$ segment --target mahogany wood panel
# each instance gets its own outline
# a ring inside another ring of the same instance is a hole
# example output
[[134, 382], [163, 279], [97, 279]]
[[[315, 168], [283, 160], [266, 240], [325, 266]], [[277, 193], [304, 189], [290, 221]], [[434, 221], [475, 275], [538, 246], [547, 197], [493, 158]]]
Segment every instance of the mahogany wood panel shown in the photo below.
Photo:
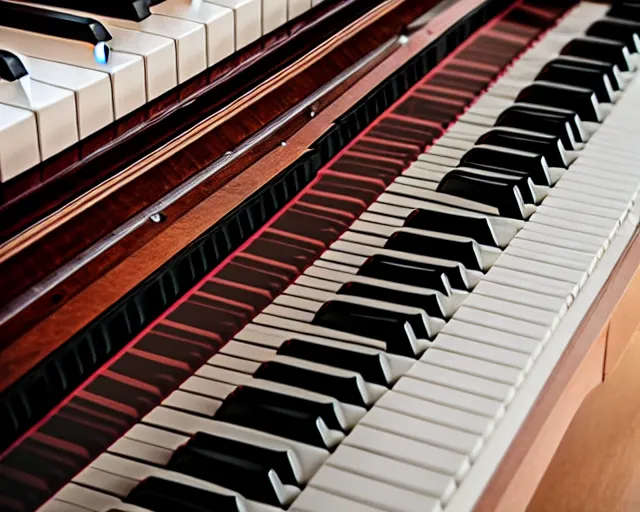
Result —
[[[230, 150], [236, 147], [254, 133], [395, 35], [405, 24], [424, 12], [430, 3], [417, 0], [408, 0], [348, 39], [303, 72], [287, 81], [211, 131], [111, 194], [48, 232], [44, 236], [0, 264], [0, 302], [4, 303], [20, 294], [56, 269], [111, 232], [125, 221]], [[310, 119], [299, 116], [273, 137], [232, 165], [217, 173], [180, 202], [179, 211], [184, 211], [201, 200], [267, 152], [276, 147]], [[31, 313], [4, 324], [2, 340], [6, 345], [45, 315], [62, 305], [79, 287], [63, 286], [30, 308]], [[125, 257], [171, 223], [177, 217], [167, 215], [167, 221], [159, 225], [149, 223], [135, 233], [117, 254], [116, 260], [102, 259], [98, 269], [102, 273], [116, 261]], [[80, 286], [87, 285], [87, 277], [95, 278], [96, 274], [83, 269]], [[322, 108], [336, 95], [332, 96], [316, 107]], [[347, 84], [335, 93], [344, 91]]]
[[640, 361], [640, 331], [636, 331], [617, 365], [610, 373], [607, 379], [588, 396], [580, 408], [568, 429], [526, 512], [635, 512], [640, 510], [640, 375], [637, 368]]
[[[635, 291], [640, 284], [640, 276], [637, 272], [640, 262], [640, 236], [636, 233], [570, 344], [548, 381], [537, 402], [511, 446], [475, 508], [475, 512], [516, 512], [524, 510], [532, 497], [571, 419], [587, 394], [603, 380], [609, 328], [612, 320], [619, 322], [621, 318], [615, 314], [635, 304]], [[553, 512], [566, 510], [557, 507]]]
[[[296, 160], [329, 128], [334, 120], [346, 112], [385, 79], [443, 33], [452, 24], [454, 12], [445, 12], [411, 36], [409, 42], [364, 76], [311, 120], [288, 138], [286, 148], [278, 145], [272, 151], [231, 179], [217, 185], [217, 190], [207, 192], [208, 197], [201, 198], [187, 205], [191, 210], [181, 210], [177, 204], [174, 211], [169, 211], [167, 223], [148, 225], [149, 231], [126, 239], [35, 305], [29, 329], [0, 353], [0, 359], [6, 371], [0, 372], [0, 390], [5, 389], [75, 334], [83, 329], [98, 315], [120, 300], [141, 282], [172, 259], [189, 243], [200, 236]], [[45, 309], [47, 316], [39, 316], [52, 300], [54, 293], [61, 293], [66, 299], [60, 300], [56, 307]], [[462, 0], [460, 8], [468, 10], [480, 4], [480, 0]]]

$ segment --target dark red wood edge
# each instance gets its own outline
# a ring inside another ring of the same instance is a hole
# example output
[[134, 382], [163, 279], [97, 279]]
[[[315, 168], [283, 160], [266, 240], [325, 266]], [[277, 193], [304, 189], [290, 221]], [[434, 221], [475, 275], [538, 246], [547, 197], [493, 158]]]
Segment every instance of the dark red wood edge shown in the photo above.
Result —
[[[266, 96], [254, 106], [238, 114], [212, 132], [188, 146], [169, 159], [50, 233], [4, 262], [0, 266], [1, 303], [5, 303], [23, 292], [86, 248], [115, 229], [123, 222], [229, 150], [234, 148], [250, 135], [379, 46], [432, 6], [436, 1], [408, 0], [397, 9], [386, 15], [319, 61], [306, 72], [292, 79]], [[59, 308], [79, 291], [159, 233], [168, 228], [183, 213], [222, 186], [250, 164], [271, 150], [311, 119], [306, 116], [299, 116], [253, 151], [216, 174], [182, 199], [171, 208], [171, 215], [161, 224], [148, 223], [108, 252], [87, 265], [60, 285], [1, 326], [3, 332], [0, 348], [5, 347], [39, 321]], [[346, 82], [322, 103], [327, 103], [350, 84]]]
[[12, 180], [0, 185], [0, 243], [7, 240], [92, 187], [121, 170], [232, 101], [294, 61], [384, 0], [335, 0], [321, 3], [298, 20], [294, 20], [222, 62], [85, 140]]

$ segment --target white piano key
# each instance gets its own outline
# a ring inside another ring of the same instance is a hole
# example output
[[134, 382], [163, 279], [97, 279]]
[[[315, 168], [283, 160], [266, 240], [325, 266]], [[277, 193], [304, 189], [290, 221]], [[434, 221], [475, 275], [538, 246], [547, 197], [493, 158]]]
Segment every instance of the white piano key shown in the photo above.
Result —
[[322, 468], [310, 483], [312, 487], [375, 507], [379, 507], [390, 512], [438, 512], [442, 510], [439, 503], [436, 499], [398, 488], [382, 482], [373, 480], [331, 467], [327, 466]]
[[381, 431], [397, 435], [423, 443], [449, 450], [467, 456], [472, 460], [476, 457], [482, 448], [484, 443], [481, 436], [468, 433], [408, 416], [382, 408], [373, 407], [362, 420], [359, 424]]
[[[284, 307], [277, 304], [272, 304], [263, 309], [263, 314], [282, 317], [302, 322], [309, 323], [313, 322], [314, 314], [309, 312], [289, 307]], [[317, 308], [318, 310], [321, 304], [318, 303]]]
[[49, 85], [27, 77], [15, 82], [0, 82], [0, 103], [7, 105], [32, 111], [36, 116], [40, 154], [43, 161], [53, 156], [76, 143], [79, 139], [76, 110], [75, 97], [72, 91]]
[[[331, 456], [327, 461], [327, 465], [340, 469], [344, 471], [387, 483], [396, 487], [431, 496], [445, 502], [455, 491], [456, 486], [454, 478], [449, 476], [373, 453], [346, 445], [341, 445]], [[404, 421], [409, 417], [396, 415]]]
[[186, 411], [211, 417], [214, 415], [221, 405], [222, 401], [191, 393], [179, 390], [176, 390], [165, 399], [163, 400], [162, 405]]
[[511, 334], [495, 328], [480, 326], [459, 321], [454, 318], [445, 327], [440, 335], [444, 333], [482, 343], [520, 352], [528, 355], [534, 358], [540, 353], [541, 347], [538, 341], [528, 337]]
[[600, 198], [607, 199], [625, 204], [632, 199], [633, 194], [632, 191], [616, 191], [598, 187], [583, 183], [562, 180], [555, 186], [559, 190], [564, 190], [586, 194], [596, 195]]
[[[618, 222], [612, 222], [613, 226], [604, 227], [590, 224], [587, 224], [588, 220], [578, 221], [570, 220], [556, 217], [552, 215], [540, 214], [542, 215], [532, 217], [531, 222], [537, 224], [541, 224], [544, 226], [548, 226], [584, 234], [591, 235], [602, 238], [610, 238], [617, 227]], [[565, 212], [568, 214], [580, 215], [575, 212]], [[612, 219], [605, 219], [610, 221]]]
[[244, 343], [233, 340], [224, 345], [219, 352], [221, 354], [227, 354], [236, 358], [243, 358], [252, 361], [267, 361], [276, 354], [276, 350], [253, 345], [249, 343]]
[[[462, 478], [469, 468], [469, 459], [465, 455], [420, 442], [363, 425], [358, 425], [345, 439], [344, 444], [403, 462], [416, 465], [436, 472], [455, 477], [457, 479]], [[313, 478], [310, 484], [313, 485]]]
[[294, 19], [301, 15], [307, 11], [311, 8], [311, 0], [288, 0], [288, 20]]
[[497, 419], [503, 416], [505, 411], [504, 405], [499, 401], [482, 397], [478, 395], [460, 391], [455, 389], [416, 379], [412, 377], [406, 376], [400, 379], [394, 387], [394, 391], [425, 400], [429, 400], [442, 405], [459, 409], [463, 411], [484, 416], [493, 419]]
[[504, 253], [525, 260], [529, 260], [551, 264], [557, 266], [579, 271], [585, 271], [590, 274], [595, 267], [595, 257], [588, 261], [584, 261], [581, 259], [573, 259], [567, 255], [554, 254], [546, 253], [543, 249], [542, 251], [525, 249], [518, 247], [514, 247], [510, 246]]
[[[429, 355], [425, 354], [421, 360], [421, 362], [477, 377], [486, 380], [505, 385], [502, 389], [505, 396], [509, 394], [509, 388], [513, 386], [519, 386], [524, 380], [525, 374], [522, 370], [497, 363], [486, 361], [472, 357], [434, 348], [431, 350]], [[480, 386], [475, 392], [479, 392]]]
[[[90, 512], [90, 509], [66, 502], [55, 499], [52, 499], [41, 506], [38, 510], [40, 512]], [[141, 509], [140, 508], [141, 512], [145, 509]]]
[[437, 348], [441, 350], [463, 355], [490, 362], [496, 363], [518, 369], [526, 372], [530, 369], [532, 362], [532, 358], [524, 353], [478, 342], [462, 338], [445, 333], [440, 333], [433, 343], [431, 348]]
[[[530, 230], [521, 230], [516, 237], [520, 239], [543, 244], [547, 244], [552, 247], [563, 248], [577, 251], [592, 255], [597, 258], [601, 258], [604, 252], [604, 243], [599, 243], [585, 242], [579, 239], [568, 239], [563, 237], [564, 233], [559, 233], [555, 232], [555, 228], [550, 227], [543, 232]], [[490, 272], [494, 270], [494, 266]]]
[[325, 512], [330, 509], [333, 512], [384, 512], [382, 509], [376, 508], [327, 492], [311, 487], [307, 487], [296, 500], [290, 509], [293, 512]]
[[138, 423], [125, 433], [125, 438], [141, 442], [152, 446], [156, 446], [167, 450], [174, 451], [189, 441], [189, 436], [184, 435], [157, 428], [140, 423]]
[[560, 298], [566, 301], [569, 306], [579, 291], [578, 285], [564, 281], [560, 281], [532, 274], [495, 266], [486, 274], [486, 280], [495, 283], [544, 295]]
[[[305, 482], [313, 475], [329, 455], [327, 451], [310, 445], [283, 438], [264, 432], [228, 423], [208, 419], [161, 407], [157, 407], [141, 420], [146, 424], [183, 433], [191, 436], [199, 432], [205, 433], [263, 447], [272, 450], [286, 452], [289, 462], [298, 481]], [[131, 434], [137, 438], [141, 437], [146, 442], [166, 447], [166, 438], [157, 438], [157, 432], [145, 432]]]
[[235, 32], [234, 14], [231, 9], [207, 1], [187, 2], [183, 0], [164, 0], [151, 8], [152, 13], [178, 18], [204, 25], [206, 33], [206, 58], [207, 66], [211, 67], [235, 52]]
[[509, 317], [544, 326], [549, 328], [554, 329], [558, 321], [558, 312], [553, 312], [523, 304], [518, 304], [499, 298], [494, 298], [472, 293], [464, 303], [465, 307], [469, 307], [483, 311], [498, 313]]
[[96, 512], [100, 512], [119, 506], [121, 502], [119, 498], [91, 489], [83, 487], [74, 483], [69, 483], [60, 490], [55, 496], [56, 499], [64, 503], [68, 503]]
[[[472, 363], [464, 359], [459, 354], [433, 349], [434, 355], [428, 358], [424, 356], [419, 363], [414, 365], [404, 376], [414, 379], [461, 391], [470, 394], [484, 397], [493, 401], [508, 403], [512, 398], [514, 393], [514, 385], [510, 383], [498, 382], [493, 376], [487, 379], [486, 374], [491, 373], [495, 364], [491, 364], [484, 361], [474, 359]], [[521, 371], [508, 367], [503, 367], [517, 375]], [[469, 365], [473, 366], [477, 364], [471, 371], [464, 369]], [[461, 365], [466, 367], [462, 369], [457, 367]], [[441, 353], [435, 355], [436, 351]], [[484, 367], [483, 363], [488, 363]]]
[[84, 138], [113, 122], [114, 118], [113, 109], [113, 100], [109, 75], [93, 70], [51, 61], [29, 57], [29, 75], [35, 80], [72, 91], [75, 96], [79, 137]]
[[495, 327], [506, 332], [531, 338], [541, 342], [547, 339], [551, 333], [550, 327], [521, 320], [502, 314], [487, 311], [483, 311], [471, 307], [463, 306], [455, 313], [455, 319], [473, 324], [492, 328]]
[[474, 434], [478, 434], [486, 438], [492, 433], [495, 425], [494, 420], [485, 416], [471, 413], [452, 407], [434, 402], [427, 399], [422, 399], [392, 390], [386, 393], [378, 402], [375, 407], [389, 409], [413, 417], [422, 419]]
[[[231, 357], [223, 353], [219, 352], [207, 361], [207, 364], [214, 366], [248, 374], [251, 375], [257, 371], [260, 366], [260, 362], [234, 357]], [[272, 360], [275, 356], [275, 351], [272, 351], [273, 355], [264, 361]]]
[[158, 446], [152, 445], [133, 439], [124, 437], [118, 440], [107, 449], [108, 452], [137, 460], [142, 462], [149, 463], [163, 467], [167, 465], [173, 454], [173, 450], [168, 449]]
[[113, 51], [140, 56], [144, 61], [146, 96], [148, 101], [152, 101], [178, 85], [178, 74], [176, 46], [172, 39], [154, 34], [115, 26], [106, 25], [113, 37], [109, 44]]
[[536, 220], [543, 217], [555, 218], [573, 222], [580, 225], [587, 225], [611, 230], [620, 225], [619, 220], [610, 219], [588, 214], [575, 212], [551, 207], [546, 205], [542, 205], [537, 209], [536, 213], [531, 220]]
[[496, 283], [484, 280], [474, 289], [474, 293], [480, 296], [485, 296], [504, 300], [518, 304], [527, 305], [550, 312], [561, 315], [565, 313], [567, 309], [567, 305], [566, 300], [560, 298], [533, 292]]
[[144, 63], [142, 58], [138, 56], [114, 51], [110, 52], [109, 61], [104, 64], [99, 64], [95, 60], [91, 46], [86, 44], [4, 27], [0, 27], [0, 39], [6, 47], [29, 56], [68, 64], [97, 71], [105, 72], [109, 74], [111, 82], [115, 118], [118, 119], [138, 108], [146, 103], [146, 91]]
[[603, 198], [591, 195], [587, 193], [555, 187], [549, 191], [549, 198], [564, 199], [575, 202], [583, 203], [591, 207], [593, 206], [621, 212], [628, 208], [629, 202], [628, 198], [621, 200], [619, 199]]
[[229, 8], [231, 8], [234, 12], [235, 25], [236, 51], [240, 50], [258, 39], [262, 36], [262, 0], [205, 0], [205, 1]]
[[561, 267], [537, 261], [520, 259], [505, 252], [495, 265], [500, 268], [505, 268], [565, 282], [576, 284], [583, 285], [588, 275], [586, 271], [574, 270], [565, 267]]
[[38, 140], [38, 130], [35, 114], [29, 110], [0, 104], [0, 182], [5, 182], [15, 177], [41, 162]]
[[265, 35], [275, 30], [286, 23], [288, 18], [288, 0], [262, 0], [262, 34]]

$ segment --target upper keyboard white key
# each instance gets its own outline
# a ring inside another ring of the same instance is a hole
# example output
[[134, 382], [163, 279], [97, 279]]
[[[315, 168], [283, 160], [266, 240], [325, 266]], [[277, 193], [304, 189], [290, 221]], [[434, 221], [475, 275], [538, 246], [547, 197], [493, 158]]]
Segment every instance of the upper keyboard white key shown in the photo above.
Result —
[[40, 155], [38, 143], [38, 131], [35, 114], [31, 111], [6, 105], [0, 104], [0, 182], [5, 182], [17, 176], [40, 162]]
[[262, 0], [204, 0], [207, 2], [232, 9], [234, 13], [235, 23], [235, 47], [237, 51], [245, 47], [258, 39], [262, 36]]

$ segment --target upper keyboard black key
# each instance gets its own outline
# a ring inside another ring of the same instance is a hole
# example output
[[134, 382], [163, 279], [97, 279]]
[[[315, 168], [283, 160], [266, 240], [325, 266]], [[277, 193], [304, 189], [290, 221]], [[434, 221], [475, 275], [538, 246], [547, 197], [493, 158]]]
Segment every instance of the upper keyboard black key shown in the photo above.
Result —
[[611, 9], [607, 12], [607, 16], [640, 22], [640, 4], [633, 2], [615, 2]]
[[471, 149], [461, 158], [459, 166], [464, 167], [470, 167], [494, 171], [498, 171], [509, 174], [520, 175], [524, 174], [530, 177], [535, 184], [547, 186], [551, 186], [551, 181], [547, 162], [543, 155], [524, 151], [507, 148], [503, 150], [498, 147], [477, 146]]
[[450, 233], [456, 235], [465, 236], [474, 239], [478, 243], [494, 247], [500, 247], [488, 219], [471, 217], [449, 213], [440, 212], [433, 210], [428, 210], [416, 209], [406, 219], [404, 225], [405, 227]]
[[466, 241], [453, 240], [432, 236], [406, 232], [402, 231], [398, 231], [389, 237], [384, 247], [387, 249], [443, 259], [461, 263], [467, 268], [474, 270], [482, 270], [482, 265], [479, 254], [476, 251], [476, 246], [472, 240]]
[[466, 289], [465, 282], [459, 267], [447, 267], [431, 264], [426, 264], [392, 257], [384, 255], [375, 255], [367, 259], [359, 270], [357, 274], [384, 280], [408, 284], [439, 291], [448, 296], [450, 295], [450, 286], [461, 289]]
[[524, 88], [518, 95], [515, 102], [520, 102], [538, 104], [552, 107], [568, 109], [577, 113], [583, 121], [601, 122], [599, 104], [595, 94], [591, 89], [586, 88], [540, 81], [541, 82], [535, 82]]
[[149, 4], [149, 0], [107, 0], [101, 1], [79, 0], [35, 0], [35, 3], [66, 9], [76, 10], [109, 17], [139, 22], [150, 16]]
[[414, 339], [421, 336], [414, 331], [414, 326], [420, 330], [422, 319], [403, 314], [375, 308], [335, 301], [330, 301], [322, 306], [314, 318], [313, 324], [333, 329], [379, 340], [387, 343], [387, 352], [412, 357], [417, 355], [414, 348]]
[[92, 19], [31, 6], [0, 1], [0, 25], [8, 27], [71, 40], [86, 42], [94, 45], [111, 40], [112, 36], [100, 22]]
[[567, 55], [562, 55], [554, 59], [553, 62], [563, 63], [569, 65], [577, 66], [581, 68], [599, 71], [606, 75], [614, 91], [619, 91], [622, 87], [622, 78], [618, 66], [614, 63], [602, 61], [586, 58]]
[[177, 449], [167, 465], [167, 469], [192, 476], [240, 493], [246, 498], [278, 506], [286, 505], [278, 494], [278, 490], [271, 478], [271, 472], [275, 472], [281, 483], [298, 486], [287, 454], [240, 442], [203, 433], [196, 433], [186, 444]]
[[136, 486], [123, 501], [157, 512], [202, 512], [212, 510], [219, 512], [241, 512], [238, 501], [236, 497], [217, 493], [168, 480], [155, 477], [149, 477]]
[[390, 302], [396, 304], [414, 307], [422, 309], [430, 316], [445, 318], [445, 314], [436, 294], [421, 294], [397, 290], [385, 287], [356, 282], [350, 282], [342, 286], [338, 293], [339, 294], [368, 298], [376, 300]]
[[437, 189], [440, 192], [448, 194], [493, 206], [498, 209], [502, 216], [518, 219], [523, 219], [523, 212], [524, 202], [517, 185], [511, 184], [477, 176], [461, 170], [455, 169], [447, 174], [441, 181]]
[[226, 398], [214, 416], [215, 420], [222, 421], [255, 429], [283, 437], [324, 448], [328, 448], [323, 429], [329, 428], [338, 430], [342, 428], [338, 419], [332, 403], [322, 403], [297, 397], [241, 385], [230, 395]]
[[534, 104], [516, 103], [503, 111], [496, 120], [495, 126], [506, 126], [552, 134], [560, 137], [566, 149], [576, 149], [575, 142], [585, 142], [585, 137], [582, 129], [580, 116], [574, 111], [567, 109]]
[[254, 377], [293, 386], [333, 397], [342, 402], [362, 407], [367, 407], [367, 403], [363, 395], [356, 377], [346, 377], [329, 374], [275, 361], [270, 361], [262, 364], [254, 374]]
[[372, 383], [389, 386], [389, 376], [385, 368], [384, 355], [380, 353], [371, 354], [360, 352], [356, 350], [349, 350], [300, 340], [292, 339], [283, 343], [277, 351], [278, 354], [336, 367], [357, 372], [367, 381]]
[[550, 166], [566, 168], [568, 167], [563, 146], [560, 137], [544, 133], [496, 128], [480, 136], [476, 142], [479, 145], [486, 145], [503, 147], [542, 155]]
[[624, 43], [631, 52], [635, 53], [640, 52], [640, 22], [621, 19], [607, 18], [597, 21], [589, 27], [586, 33], [586, 35], [619, 41]]
[[571, 41], [564, 46], [560, 52], [563, 55], [570, 55], [604, 61], [616, 64], [621, 71], [630, 71], [630, 54], [629, 50], [623, 42], [593, 37], [579, 37]]
[[592, 90], [600, 102], [609, 103], [613, 103], [613, 89], [606, 74], [602, 71], [583, 67], [579, 65], [560, 61], [553, 61], [546, 64], [537, 76], [536, 80], [551, 82], [576, 86]]
[[8, 51], [0, 49], [0, 80], [3, 80], [11, 82], [18, 80], [28, 74], [27, 70], [21, 60], [14, 54]]

